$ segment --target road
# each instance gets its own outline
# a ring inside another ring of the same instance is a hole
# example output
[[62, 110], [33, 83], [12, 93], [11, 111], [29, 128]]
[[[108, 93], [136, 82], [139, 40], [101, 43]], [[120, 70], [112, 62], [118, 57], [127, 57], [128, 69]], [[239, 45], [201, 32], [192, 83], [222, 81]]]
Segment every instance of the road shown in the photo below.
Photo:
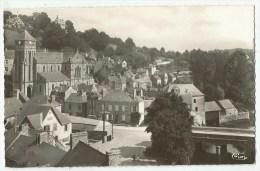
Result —
[[[114, 126], [114, 138], [113, 140], [102, 145], [102, 147], [98, 149], [103, 152], [110, 151], [108, 150], [115, 149], [120, 150], [121, 154], [121, 157], [122, 165], [128, 166], [132, 166], [139, 165], [137, 166], [146, 165], [157, 165], [157, 163], [155, 159], [148, 158], [143, 155], [143, 150], [144, 152], [145, 148], [151, 146], [150, 136], [150, 132], [149, 134], [145, 132], [145, 127], [132, 127]], [[134, 154], [138, 156], [139, 159], [137, 161], [133, 161], [132, 157]]]

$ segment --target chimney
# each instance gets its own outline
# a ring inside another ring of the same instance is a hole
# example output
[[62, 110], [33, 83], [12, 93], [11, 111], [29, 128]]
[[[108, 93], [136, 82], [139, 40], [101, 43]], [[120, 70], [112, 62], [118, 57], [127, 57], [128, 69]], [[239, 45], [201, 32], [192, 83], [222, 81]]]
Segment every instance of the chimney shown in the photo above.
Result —
[[78, 96], [81, 96], [82, 95], [82, 91], [80, 90], [78, 90], [77, 93]]
[[17, 98], [19, 101], [20, 90], [18, 89], [14, 89], [13, 96]]
[[107, 152], [106, 151], [107, 161], [108, 166], [120, 166], [121, 164], [121, 155], [119, 150], [111, 150]]
[[79, 141], [81, 141], [85, 143], [88, 143], [88, 132], [76, 132], [78, 133], [74, 133], [70, 134], [70, 149], [72, 149], [76, 146]]
[[20, 128], [20, 134], [25, 136], [29, 136], [29, 127], [28, 123], [25, 123], [20, 126], [21, 130]]
[[140, 92], [140, 97], [143, 97], [143, 89], [141, 87]]
[[134, 87], [133, 92], [133, 98], [136, 98], [136, 89]]
[[51, 95], [51, 103], [55, 102], [55, 95]]

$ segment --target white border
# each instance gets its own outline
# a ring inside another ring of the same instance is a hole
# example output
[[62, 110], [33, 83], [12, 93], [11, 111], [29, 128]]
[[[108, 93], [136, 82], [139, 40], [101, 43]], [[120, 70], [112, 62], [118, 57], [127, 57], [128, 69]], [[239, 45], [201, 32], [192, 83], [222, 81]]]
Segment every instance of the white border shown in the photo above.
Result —
[[[258, 62], [260, 48], [259, 35], [260, 27], [259, 29], [260, 13], [259, 14], [260, 6], [260, 1], [254, 0], [198, 0], [194, 1], [190, 0], [184, 0], [180, 1], [174, 0], [117, 0], [51, 0], [5, 0], [0, 2], [1, 9], [0, 14], [0, 32], [3, 36], [3, 8], [23, 8], [46, 7], [91, 7], [126, 6], [158, 6], [181, 5], [251, 5], [255, 5], [255, 38], [256, 48], [255, 46], [256, 54], [256, 110], [260, 112], [259, 107], [260, 106], [259, 99], [259, 92], [257, 88], [259, 84], [259, 79], [258, 74], [260, 71], [259, 60]], [[155, 167], [148, 166], [144, 167], [117, 167], [113, 168], [109, 167], [101, 168], [94, 167], [86, 168], [78, 168], [80, 167], [72, 168], [33, 168], [24, 168], [21, 170], [62, 170], [96, 170], [128, 170], [130, 171], [142, 169], [143, 170], [155, 170], [153, 171], [160, 169], [189, 171], [187, 170], [198, 171], [214, 171], [225, 170], [232, 171], [230, 170], [243, 171], [259, 171], [260, 169], [259, 162], [260, 158], [259, 151], [260, 147], [259, 140], [259, 131], [256, 131], [256, 164], [254, 165], [229, 165], [215, 166], [211, 165], [195, 166], [160, 166], [159, 168]], [[2, 70], [0, 73], [0, 90], [1, 88], [0, 95], [1, 99], [0, 106], [0, 115], [1, 121], [3, 124], [4, 108], [4, 68], [4, 59], [3, 44], [3, 40], [1, 37], [0, 48], [1, 46], [0, 54], [1, 58], [0, 67]], [[15, 168], [5, 168], [4, 153], [4, 141], [3, 137], [4, 131], [4, 127], [1, 123], [0, 134], [0, 170], [18, 170]], [[256, 130], [260, 130], [259, 121], [259, 116], [258, 112], [256, 112]]]

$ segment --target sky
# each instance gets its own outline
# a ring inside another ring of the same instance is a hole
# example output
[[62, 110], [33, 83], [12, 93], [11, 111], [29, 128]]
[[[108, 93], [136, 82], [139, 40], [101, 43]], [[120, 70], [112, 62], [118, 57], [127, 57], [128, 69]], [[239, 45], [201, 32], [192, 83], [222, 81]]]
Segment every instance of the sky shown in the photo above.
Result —
[[160, 48], [163, 47], [167, 50], [180, 51], [196, 49], [208, 50], [219, 49], [244, 48], [253, 49], [254, 33], [254, 6], [172, 6], [170, 7], [115, 7], [81, 8], [31, 8], [7, 9], [14, 13], [30, 15], [34, 12], [46, 12], [53, 22], [57, 15], [62, 19], [72, 21], [77, 31], [83, 31], [88, 29], [95, 28], [100, 31], [103, 31], [112, 37], [118, 37], [124, 40], [131, 37], [138, 46], [143, 46]]

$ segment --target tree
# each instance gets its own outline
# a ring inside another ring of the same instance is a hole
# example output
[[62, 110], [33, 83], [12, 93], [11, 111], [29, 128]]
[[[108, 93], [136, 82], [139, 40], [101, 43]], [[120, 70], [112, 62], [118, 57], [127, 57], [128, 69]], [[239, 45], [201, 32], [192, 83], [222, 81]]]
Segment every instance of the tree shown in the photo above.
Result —
[[144, 123], [147, 125], [146, 132], [151, 133], [151, 137], [152, 145], [150, 149], [146, 149], [151, 152], [149, 153], [162, 157], [167, 158], [171, 162], [176, 162], [176, 164], [190, 164], [191, 158], [193, 155], [194, 145], [193, 147], [191, 127], [192, 123], [192, 118], [189, 113], [189, 110], [187, 104], [183, 102], [183, 99], [172, 92], [170, 93], [162, 92], [164, 93], [159, 94], [151, 105], [151, 106], [147, 108], [148, 113], [145, 117]]
[[12, 15], [12, 12], [8, 11], [4, 11], [4, 24], [6, 24], [6, 20], [10, 18], [9, 17], [13, 16]]
[[65, 24], [65, 30], [66, 30], [68, 34], [74, 34], [75, 33], [75, 29], [73, 23], [69, 20], [67, 20]]
[[140, 117], [141, 119], [141, 114], [138, 112], [133, 112], [130, 114], [131, 118], [131, 123], [134, 125], [139, 125]]
[[219, 100], [224, 99], [225, 95], [223, 88], [219, 86], [217, 86], [215, 93], [216, 100]]
[[135, 46], [135, 44], [132, 38], [127, 38], [125, 42], [126, 45], [130, 52], [131, 51], [132, 51]]

